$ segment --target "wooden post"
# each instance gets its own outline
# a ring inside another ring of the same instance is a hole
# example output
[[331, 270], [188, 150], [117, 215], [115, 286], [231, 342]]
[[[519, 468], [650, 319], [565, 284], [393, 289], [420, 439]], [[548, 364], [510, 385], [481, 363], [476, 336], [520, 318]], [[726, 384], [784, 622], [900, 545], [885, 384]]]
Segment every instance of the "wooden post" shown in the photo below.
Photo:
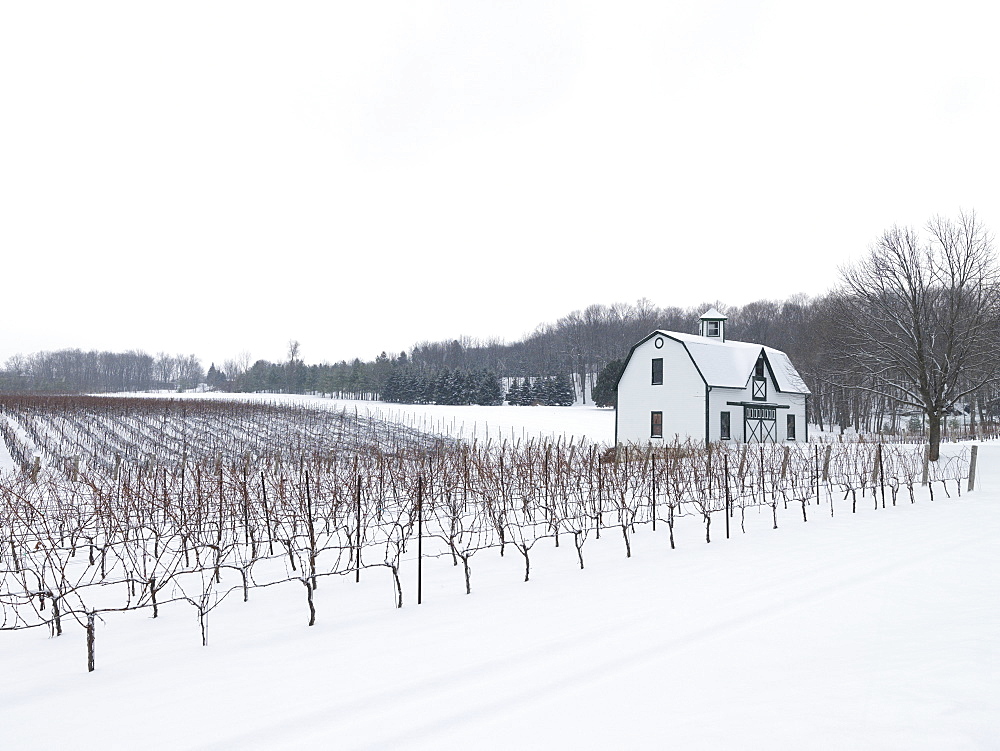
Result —
[[273, 540], [269, 512], [264, 473], [261, 470], [260, 477], [262, 493], [263, 509], [265, 517], [265, 523], [267, 531], [269, 547], [269, 554], [273, 556]]
[[881, 500], [882, 508], [885, 508], [885, 484], [884, 469], [883, 448], [883, 444], [879, 443], [877, 447], [878, 466], [877, 470], [881, 492]]
[[89, 610], [87, 613], [86, 637], [88, 661], [88, 672], [93, 672], [95, 669], [95, 613]]
[[921, 483], [922, 486], [928, 486], [929, 469], [930, 445], [926, 445], [923, 462], [923, 467]]
[[[313, 517], [313, 509], [309, 484], [309, 472], [305, 469], [305, 485], [307, 505], [307, 526], [310, 547], [309, 556], [310, 569], [309, 574], [308, 584], [310, 596], [310, 605], [312, 598], [311, 594], [316, 588], [316, 542], [315, 527]], [[314, 612], [309, 624], [314, 625]], [[222, 476], [220, 469], [220, 480]]]
[[977, 464], [978, 445], [973, 445], [971, 448], [968, 485], [968, 491], [974, 491], [975, 479]]
[[707, 483], [707, 491], [710, 497], [712, 490], [712, 445], [710, 442], [707, 447], [706, 471]]

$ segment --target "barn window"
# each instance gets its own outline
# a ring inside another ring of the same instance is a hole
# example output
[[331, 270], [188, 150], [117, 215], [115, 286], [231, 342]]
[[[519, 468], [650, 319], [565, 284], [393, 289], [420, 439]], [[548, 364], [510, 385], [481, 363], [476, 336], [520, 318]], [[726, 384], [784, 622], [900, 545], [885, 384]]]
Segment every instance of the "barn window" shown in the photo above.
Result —
[[721, 413], [720, 418], [720, 440], [731, 440], [731, 421], [730, 412], [726, 411]]
[[662, 411], [653, 411], [651, 414], [651, 438], [662, 438], [663, 435], [662, 420], [663, 415]]
[[663, 358], [654, 358], [652, 361], [652, 379], [651, 381], [652, 385], [663, 385]]
[[721, 328], [720, 321], [713, 321], [709, 320], [711, 321], [706, 321], [706, 336], [711, 337], [719, 337]]
[[765, 365], [763, 355], [761, 355], [758, 359], [755, 366], [755, 371], [754, 375], [758, 378], [765, 378]]
[[788, 414], [786, 417], [787, 440], [796, 440], [796, 418], [794, 414]]

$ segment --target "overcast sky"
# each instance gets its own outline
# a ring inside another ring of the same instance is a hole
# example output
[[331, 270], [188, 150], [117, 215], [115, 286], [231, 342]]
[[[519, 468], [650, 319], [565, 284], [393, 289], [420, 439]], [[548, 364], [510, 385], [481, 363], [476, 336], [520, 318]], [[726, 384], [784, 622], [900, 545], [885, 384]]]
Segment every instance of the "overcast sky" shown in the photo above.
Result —
[[517, 340], [536, 326], [591, 304], [650, 300], [657, 305], [736, 304], [827, 291], [835, 281], [837, 266], [861, 255], [882, 230], [894, 224], [921, 226], [930, 216], [974, 209], [991, 229], [999, 231], [1000, 43], [994, 3], [561, 1], [487, 2], [79, 2], [0, 2], [0, 356], [69, 347], [197, 354], [208, 365], [248, 351], [253, 358], [284, 359], [291, 338], [309, 363], [408, 350], [418, 341], [469, 337]]

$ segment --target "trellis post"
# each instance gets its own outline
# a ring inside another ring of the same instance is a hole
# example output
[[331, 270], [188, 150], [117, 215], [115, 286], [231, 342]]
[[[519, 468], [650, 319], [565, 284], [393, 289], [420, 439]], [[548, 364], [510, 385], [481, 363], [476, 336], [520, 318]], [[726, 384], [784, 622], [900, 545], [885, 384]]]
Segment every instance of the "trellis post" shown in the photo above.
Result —
[[652, 524], [652, 531], [656, 532], [656, 479], [655, 456], [655, 450], [651, 455], [651, 502]]
[[968, 491], [974, 491], [977, 463], [978, 445], [971, 446], [968, 486]]
[[356, 583], [359, 583], [360, 579], [362, 544], [362, 535], [363, 531], [362, 524], [361, 497], [361, 477], [359, 473], [356, 478], [355, 503], [356, 508], [357, 530], [356, 575]]
[[418, 527], [418, 548], [417, 571], [417, 605], [422, 604], [422, 536], [423, 538], [422, 509], [423, 479], [422, 474], [418, 479], [417, 505]]
[[725, 489], [725, 500], [726, 506], [725, 510], [726, 532], [726, 538], [730, 539], [730, 525], [731, 503], [731, 498], [729, 482], [728, 452], [724, 454], [724, 474], [723, 481]]

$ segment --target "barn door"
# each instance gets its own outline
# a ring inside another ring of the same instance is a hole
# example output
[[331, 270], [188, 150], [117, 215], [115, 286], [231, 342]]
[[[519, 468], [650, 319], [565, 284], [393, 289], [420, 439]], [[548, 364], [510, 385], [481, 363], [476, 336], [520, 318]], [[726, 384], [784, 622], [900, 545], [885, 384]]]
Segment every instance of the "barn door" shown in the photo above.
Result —
[[756, 442], [760, 443], [777, 441], [776, 418], [776, 409], [763, 407], [745, 407], [745, 434], [747, 442]]

